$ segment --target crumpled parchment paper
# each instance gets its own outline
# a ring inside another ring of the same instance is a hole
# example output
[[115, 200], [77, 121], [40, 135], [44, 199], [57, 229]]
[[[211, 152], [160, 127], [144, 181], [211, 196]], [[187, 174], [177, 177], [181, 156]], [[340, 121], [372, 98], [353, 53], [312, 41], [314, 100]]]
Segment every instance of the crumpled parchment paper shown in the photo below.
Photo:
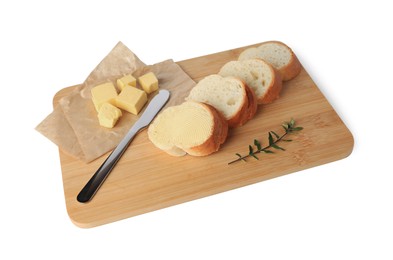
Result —
[[[99, 84], [110, 81], [116, 85], [117, 78], [130, 73], [136, 78], [139, 76], [151, 71], [157, 76], [159, 83], [159, 88], [164, 89], [168, 89], [171, 93], [171, 97], [165, 107], [181, 104], [195, 83], [178, 65], [171, 60], [166, 60], [153, 65], [147, 66], [130, 50], [123, 44], [120, 41], [89, 75], [83, 84], [76, 86], [68, 96], [61, 98], [51, 114], [49, 114], [35, 129], [41, 133], [57, 145], [65, 153], [85, 162], [89, 162], [101, 156], [116, 147], [123, 137], [142, 114], [143, 110], [136, 116], [124, 111], [122, 116], [114, 128], [110, 129], [105, 128], [99, 125], [96, 111], [91, 100], [91, 88]], [[154, 93], [147, 95], [150, 101]]]

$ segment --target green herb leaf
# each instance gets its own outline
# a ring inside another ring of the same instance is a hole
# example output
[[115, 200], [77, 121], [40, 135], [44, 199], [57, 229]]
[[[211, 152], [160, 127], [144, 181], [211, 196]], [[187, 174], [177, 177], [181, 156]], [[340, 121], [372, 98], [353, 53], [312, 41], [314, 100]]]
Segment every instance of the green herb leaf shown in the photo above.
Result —
[[273, 151], [265, 149], [261, 150], [266, 153], [271, 153], [269, 154], [275, 153]]
[[251, 156], [255, 158], [256, 160], [260, 160], [259, 159], [255, 154], [251, 154]]
[[290, 127], [294, 127], [295, 123], [295, 119], [294, 121], [293, 117], [289, 123]]
[[[239, 159], [245, 162], [247, 161], [238, 153], [235, 154], [239, 157], [238, 161]], [[232, 162], [234, 162], [233, 160]]]
[[288, 139], [281, 139], [281, 141], [288, 142], [292, 142], [294, 140]]
[[253, 148], [250, 144], [249, 146], [249, 155], [253, 155], [254, 153]]
[[272, 144], [271, 147], [273, 147], [273, 148], [285, 151], [285, 149], [275, 144]]
[[274, 145], [274, 142], [271, 132], [269, 132], [268, 141], [269, 139], [269, 145], [270, 147], [273, 143]]
[[262, 149], [261, 144], [257, 139], [254, 139], [254, 145], [258, 148], [256, 149], [261, 150]]
[[280, 137], [278, 134], [273, 131], [270, 132], [274, 135], [275, 135], [275, 136], [278, 140]]
[[290, 130], [294, 131], [298, 131], [303, 130], [303, 127], [295, 127]]

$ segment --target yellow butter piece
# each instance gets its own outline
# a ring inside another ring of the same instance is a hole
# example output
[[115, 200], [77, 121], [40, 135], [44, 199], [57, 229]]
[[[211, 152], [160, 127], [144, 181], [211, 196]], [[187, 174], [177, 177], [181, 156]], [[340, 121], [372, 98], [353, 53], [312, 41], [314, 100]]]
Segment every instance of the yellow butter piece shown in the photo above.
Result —
[[96, 86], [91, 89], [92, 99], [92, 100], [97, 111], [98, 112], [99, 111], [102, 104], [107, 102], [113, 104], [114, 106], [114, 100], [117, 96], [117, 92], [113, 83], [109, 82], [107, 83], [101, 84]]
[[127, 74], [121, 78], [117, 79], [117, 87], [121, 90], [123, 90], [125, 86], [131, 86], [136, 87], [136, 80], [131, 74]]
[[99, 124], [104, 127], [111, 128], [113, 128], [118, 120], [122, 115], [122, 113], [120, 109], [116, 107], [109, 103], [103, 103], [100, 107], [98, 114]]
[[129, 86], [126, 86], [121, 92], [115, 100], [115, 104], [117, 107], [129, 112], [135, 115], [137, 115], [146, 103], [147, 101], [147, 94], [143, 91], [137, 88]]
[[150, 73], [145, 74], [138, 78], [138, 81], [142, 87], [145, 92], [149, 94], [157, 90], [158, 90], [158, 80], [153, 72], [148, 72]]

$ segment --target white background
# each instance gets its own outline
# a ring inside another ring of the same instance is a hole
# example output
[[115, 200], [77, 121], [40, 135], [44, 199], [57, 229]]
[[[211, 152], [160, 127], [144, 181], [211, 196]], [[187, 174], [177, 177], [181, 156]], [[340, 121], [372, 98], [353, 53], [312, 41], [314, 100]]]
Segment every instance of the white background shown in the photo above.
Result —
[[[388, 1], [226, 1], [222, 3], [197, 1], [115, 1], [35, 1], [2, 1], [0, 5], [1, 148], [0, 219], [0, 259], [303, 259], [393, 259], [393, 172], [392, 168], [393, 126], [392, 107], [392, 8], [387, 5]], [[151, 64], [170, 58], [178, 61], [273, 39], [285, 42], [295, 51], [303, 65], [354, 135], [355, 145], [353, 153], [346, 159], [231, 191], [91, 229], [81, 229], [73, 225], [66, 212], [57, 147], [33, 129], [52, 111], [52, 97], [62, 88], [83, 82], [90, 72], [118, 41], [122, 41], [146, 63]]]

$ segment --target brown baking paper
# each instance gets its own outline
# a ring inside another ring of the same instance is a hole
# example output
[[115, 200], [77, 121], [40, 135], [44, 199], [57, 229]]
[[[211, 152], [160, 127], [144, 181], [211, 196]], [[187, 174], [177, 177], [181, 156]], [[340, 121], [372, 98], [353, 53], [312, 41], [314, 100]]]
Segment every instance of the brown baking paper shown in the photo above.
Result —
[[[171, 60], [167, 60], [150, 66], [145, 66], [142, 61], [124, 45], [119, 42], [114, 48], [92, 72], [83, 84], [79, 85], [67, 96], [60, 99], [59, 103], [51, 114], [38, 125], [36, 129], [45, 136], [58, 145], [61, 150], [70, 155], [85, 162], [89, 162], [101, 156], [111, 150], [116, 146], [131, 127], [142, 114], [143, 110], [136, 116], [124, 111], [122, 116], [114, 128], [108, 129], [100, 126], [98, 122], [97, 113], [91, 100], [91, 96], [90, 91], [92, 87], [105, 82], [111, 81], [116, 85], [116, 79], [125, 74], [130, 73], [136, 77], [151, 71], [157, 76], [160, 89], [168, 89], [171, 93], [170, 99], [165, 107], [181, 104], [195, 83], [178, 65]], [[153, 93], [148, 96], [149, 102], [154, 95]]]

